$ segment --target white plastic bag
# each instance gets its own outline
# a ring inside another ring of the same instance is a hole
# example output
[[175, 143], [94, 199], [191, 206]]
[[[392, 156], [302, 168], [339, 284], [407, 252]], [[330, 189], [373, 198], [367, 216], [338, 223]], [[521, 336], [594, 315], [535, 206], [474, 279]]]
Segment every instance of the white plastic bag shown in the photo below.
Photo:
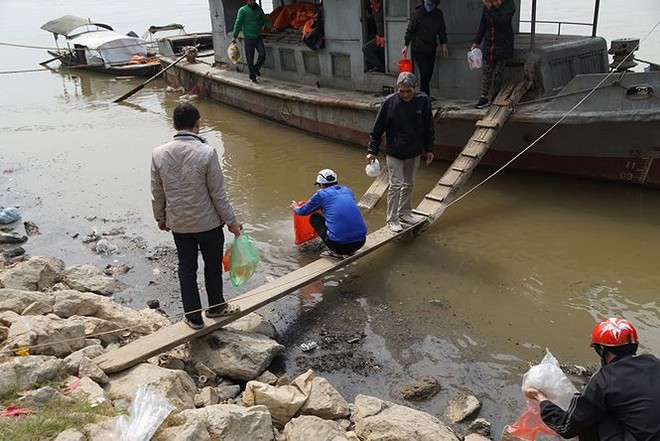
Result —
[[373, 159], [370, 163], [366, 165], [365, 170], [367, 176], [372, 177], [377, 177], [380, 173], [380, 165], [378, 159]]
[[578, 392], [575, 387], [561, 369], [558, 361], [546, 348], [546, 354], [540, 364], [531, 367], [523, 376], [522, 389], [531, 388], [536, 388], [545, 394], [549, 400], [553, 402], [566, 411], [574, 394]]
[[482, 52], [479, 48], [475, 48], [467, 52], [467, 59], [470, 70], [480, 69], [482, 66]]
[[129, 417], [122, 415], [117, 419], [113, 435], [113, 440], [120, 441], [150, 441], [153, 435], [170, 413], [175, 407], [153, 387], [144, 385], [139, 387], [135, 394], [133, 401], [129, 410]]
[[240, 57], [240, 52], [238, 46], [234, 43], [233, 42], [228, 46], [227, 50], [227, 54], [230, 61], [234, 64], [235, 64], [239, 61]]

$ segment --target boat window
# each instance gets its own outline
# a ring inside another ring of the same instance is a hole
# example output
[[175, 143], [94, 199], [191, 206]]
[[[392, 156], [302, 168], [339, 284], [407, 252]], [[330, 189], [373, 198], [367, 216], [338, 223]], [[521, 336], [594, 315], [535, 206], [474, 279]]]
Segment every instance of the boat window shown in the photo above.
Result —
[[387, 17], [401, 17], [408, 18], [408, 4], [404, 1], [385, 1], [385, 11]]

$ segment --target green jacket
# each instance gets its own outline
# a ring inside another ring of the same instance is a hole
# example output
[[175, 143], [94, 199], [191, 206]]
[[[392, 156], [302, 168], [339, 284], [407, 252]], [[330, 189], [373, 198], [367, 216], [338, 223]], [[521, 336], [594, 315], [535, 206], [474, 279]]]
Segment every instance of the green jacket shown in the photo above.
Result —
[[267, 19], [262, 9], [257, 4], [257, 7], [253, 9], [246, 4], [239, 9], [233, 30], [233, 38], [238, 38], [238, 37], [242, 29], [243, 33], [243, 37], [247, 39], [256, 39], [262, 36], [261, 30], [265, 26], [272, 29], [273, 27], [272, 23]]

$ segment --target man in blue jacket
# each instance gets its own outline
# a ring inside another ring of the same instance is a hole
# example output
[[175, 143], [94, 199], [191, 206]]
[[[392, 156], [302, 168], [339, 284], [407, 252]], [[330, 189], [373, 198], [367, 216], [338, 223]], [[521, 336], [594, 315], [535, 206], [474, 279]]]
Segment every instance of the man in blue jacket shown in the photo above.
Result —
[[[309, 222], [329, 249], [320, 254], [327, 257], [344, 258], [350, 256], [363, 246], [366, 240], [367, 228], [355, 200], [353, 193], [349, 188], [339, 185], [336, 173], [329, 169], [323, 169], [318, 174], [315, 184], [320, 187], [308, 202], [299, 207], [297, 201], [292, 201], [290, 207], [298, 215], [305, 216], [311, 214]], [[315, 213], [318, 209], [322, 210], [323, 214]]]

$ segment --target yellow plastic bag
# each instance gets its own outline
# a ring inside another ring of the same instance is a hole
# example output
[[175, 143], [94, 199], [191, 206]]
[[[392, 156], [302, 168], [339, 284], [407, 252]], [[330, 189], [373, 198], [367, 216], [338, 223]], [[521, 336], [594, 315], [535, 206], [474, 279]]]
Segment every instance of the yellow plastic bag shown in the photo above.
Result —
[[240, 52], [238, 46], [234, 43], [232, 42], [229, 46], [227, 50], [227, 54], [230, 60], [233, 64], [235, 64], [239, 61], [240, 57]]

